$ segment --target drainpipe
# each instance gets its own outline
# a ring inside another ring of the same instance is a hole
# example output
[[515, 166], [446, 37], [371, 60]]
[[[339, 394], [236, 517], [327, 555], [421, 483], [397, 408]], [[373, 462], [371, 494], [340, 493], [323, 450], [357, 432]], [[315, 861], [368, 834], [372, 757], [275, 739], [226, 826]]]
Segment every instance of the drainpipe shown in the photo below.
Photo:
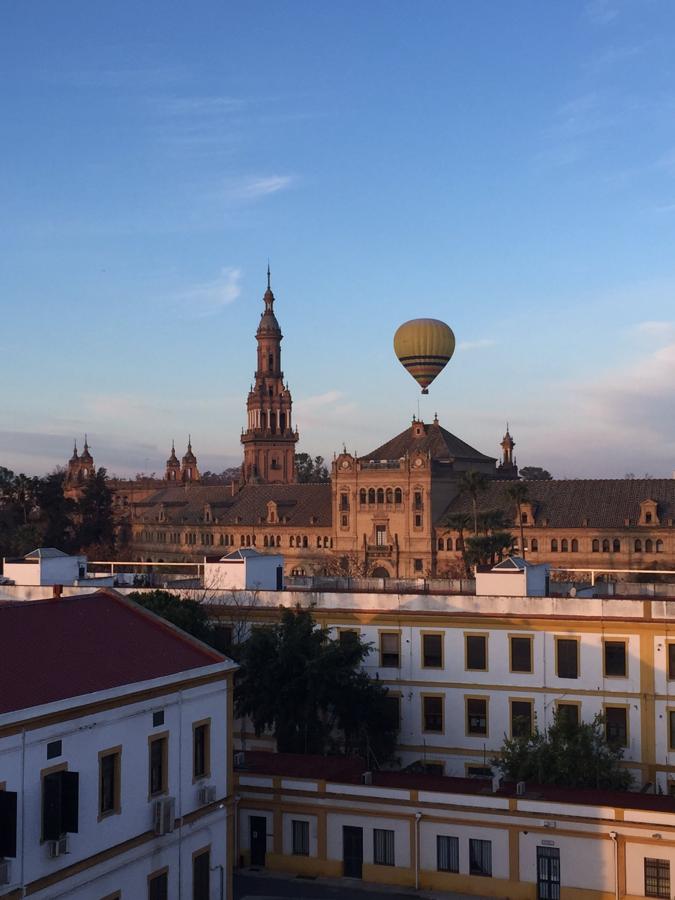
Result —
[[616, 831], [610, 831], [609, 835], [613, 842], [614, 846], [614, 863], [615, 885], [615, 900], [619, 900], [619, 888], [618, 855], [618, 843], [617, 838], [618, 836]]
[[422, 812], [416, 812], [415, 817], [415, 889], [419, 891], [420, 883], [420, 859], [419, 855], [420, 849], [420, 831], [419, 827], [422, 816]]
[[219, 870], [220, 888], [220, 900], [225, 900], [224, 893], [224, 867], [221, 865], [218, 865], [211, 867], [211, 871]]

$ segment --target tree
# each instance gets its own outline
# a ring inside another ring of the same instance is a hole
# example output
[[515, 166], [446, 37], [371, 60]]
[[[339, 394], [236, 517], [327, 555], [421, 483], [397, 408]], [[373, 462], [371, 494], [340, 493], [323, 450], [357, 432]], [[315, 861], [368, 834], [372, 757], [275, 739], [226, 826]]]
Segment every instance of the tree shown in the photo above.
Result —
[[471, 499], [473, 514], [474, 534], [478, 534], [477, 513], [477, 503], [478, 495], [486, 489], [487, 485], [487, 478], [484, 474], [473, 470], [464, 472], [459, 482], [459, 491], [460, 495], [468, 495]]
[[495, 531], [487, 535], [475, 535], [467, 539], [466, 543], [465, 558], [467, 566], [477, 565], [486, 566], [492, 566], [503, 559], [505, 552], [511, 548], [513, 541], [512, 533], [505, 531]]
[[43, 541], [45, 546], [55, 547], [65, 552], [72, 552], [75, 548], [75, 528], [74, 517], [77, 506], [73, 500], [64, 496], [64, 488], [65, 472], [57, 470], [41, 479], [38, 488], [38, 499], [43, 525]]
[[553, 477], [549, 471], [540, 467], [532, 466], [527, 466], [520, 469], [520, 476], [526, 481], [533, 481], [552, 480]]
[[149, 591], [135, 591], [129, 594], [129, 598], [155, 614], [160, 616], [194, 637], [222, 652], [226, 651], [219, 630], [211, 621], [208, 609], [205, 605], [197, 601], [183, 598], [178, 595], [165, 590], [158, 589]]
[[325, 483], [329, 481], [329, 475], [328, 470], [324, 463], [324, 458], [321, 456], [316, 456], [313, 460], [308, 453], [296, 453], [295, 458], [296, 473], [298, 482], [303, 483]]
[[358, 754], [381, 765], [393, 752], [397, 725], [392, 720], [387, 702], [387, 688], [366, 675], [361, 666], [371, 648], [355, 635], [345, 640], [337, 641], [330, 638], [327, 629], [318, 627], [308, 610], [283, 610], [280, 623], [255, 627], [242, 649], [240, 674], [237, 683], [235, 697], [237, 715], [251, 718], [257, 736], [267, 729], [274, 731], [278, 751], [323, 754], [340, 751], [347, 755]]
[[525, 559], [524, 527], [521, 506], [528, 498], [528, 488], [526, 484], [520, 481], [515, 481], [508, 486], [506, 491], [507, 495], [514, 505], [515, 515], [515, 521], [519, 524], [520, 534], [520, 555]]
[[97, 472], [93, 472], [85, 482], [83, 491], [78, 504], [79, 526], [77, 536], [77, 542], [80, 549], [84, 549], [96, 547], [97, 552], [113, 557], [115, 540], [113, 510], [113, 495], [108, 483], [107, 474], [105, 468], [99, 468]]
[[597, 714], [591, 722], [574, 723], [565, 715], [558, 712], [552, 724], [544, 733], [535, 728], [533, 733], [505, 739], [498, 759], [492, 760], [493, 765], [500, 769], [505, 778], [511, 781], [529, 781], [541, 784], [552, 784], [574, 788], [597, 788], [627, 790], [633, 781], [630, 773], [620, 766], [624, 748], [606, 741], [603, 717]]

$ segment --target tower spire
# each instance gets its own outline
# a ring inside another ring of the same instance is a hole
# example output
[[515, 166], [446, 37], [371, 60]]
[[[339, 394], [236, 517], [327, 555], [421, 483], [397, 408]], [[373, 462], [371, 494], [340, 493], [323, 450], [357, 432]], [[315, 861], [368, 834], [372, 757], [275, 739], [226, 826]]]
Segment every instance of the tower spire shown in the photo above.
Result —
[[268, 257], [267, 272], [267, 289], [271, 291], [271, 279], [270, 264], [269, 259]]

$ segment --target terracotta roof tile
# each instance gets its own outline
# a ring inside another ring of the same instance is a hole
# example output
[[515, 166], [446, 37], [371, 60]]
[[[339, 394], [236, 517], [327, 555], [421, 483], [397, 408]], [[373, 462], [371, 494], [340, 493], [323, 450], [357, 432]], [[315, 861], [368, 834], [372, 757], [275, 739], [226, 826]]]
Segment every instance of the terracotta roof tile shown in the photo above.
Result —
[[424, 424], [424, 434], [420, 436], [415, 436], [414, 431], [414, 424], [387, 442], [361, 458], [365, 460], [388, 460], [399, 459], [416, 451], [426, 452], [430, 450], [432, 459], [437, 460], [449, 460], [454, 458], [465, 459], [472, 459], [484, 462], [496, 462], [495, 458], [489, 457], [478, 451], [436, 423]]

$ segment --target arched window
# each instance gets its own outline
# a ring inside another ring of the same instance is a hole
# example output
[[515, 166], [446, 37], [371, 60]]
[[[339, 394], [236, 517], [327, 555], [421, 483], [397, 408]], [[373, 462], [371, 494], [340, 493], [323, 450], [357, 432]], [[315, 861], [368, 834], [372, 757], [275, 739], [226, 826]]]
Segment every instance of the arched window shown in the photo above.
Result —
[[602, 551], [607, 554], [610, 550], [610, 544], [608, 539], [603, 539], [602, 544]]
[[446, 543], [446, 548], [447, 550], [451, 550], [453, 549], [453, 545], [452, 538], [447, 538]]
[[368, 492], [368, 503], [370, 504], [374, 504], [376, 495], [375, 493], [375, 489], [371, 488]]
[[397, 505], [402, 503], [402, 491], [400, 488], [396, 488], [394, 492], [394, 501]]
[[308, 538], [305, 534], [305, 536], [303, 536], [302, 544], [303, 548], [307, 548], [308, 546]]
[[296, 547], [299, 548], [301, 547], [301, 543], [302, 544], [300, 535], [296, 535]]
[[528, 523], [528, 516], [527, 512], [522, 512], [521, 515], [521, 521], [524, 525]]
[[289, 541], [289, 545], [290, 547], [294, 547], [294, 536], [291, 535]]
[[575, 552], [574, 553], [578, 552], [578, 540], [576, 539], [572, 539], [571, 544], [571, 552]]
[[326, 536], [324, 536], [323, 541], [323, 546], [324, 548], [328, 548], [329, 546], [329, 538]]
[[618, 553], [616, 552], [620, 552], [621, 548], [620, 540], [618, 539], [614, 539], [612, 544], [613, 552]]
[[361, 504], [365, 504], [367, 500], [367, 493], [365, 488], [361, 488], [359, 492], [359, 501]]
[[660, 538], [656, 542], [656, 552], [659, 553], [663, 552], [663, 542]]
[[534, 552], [538, 552], [538, 539], [536, 538], [532, 538], [531, 543], [531, 550]]
[[551, 552], [557, 552], [558, 550], [558, 543], [557, 539], [552, 539], [551, 542]]
[[385, 497], [386, 503], [390, 504], [393, 503], [393, 491], [391, 488], [387, 488], [386, 491]]
[[333, 547], [333, 539], [332, 536], [329, 540], [329, 546], [331, 550]]
[[267, 535], [264, 536], [263, 545], [264, 547], [268, 547], [268, 539]]
[[444, 550], [444, 542], [442, 538], [439, 538], [438, 541], [438, 550], [440, 551]]
[[650, 538], [645, 541], [645, 552], [649, 553], [653, 552], [653, 542]]
[[600, 548], [600, 544], [598, 539], [593, 539], [592, 544], [592, 552], [596, 553], [599, 552]]
[[244, 535], [240, 535], [240, 546], [244, 546], [245, 544], [245, 539]]
[[464, 541], [463, 537], [460, 536], [456, 539], [455, 544], [455, 549], [458, 551], [463, 551], [464, 549]]
[[634, 548], [635, 552], [642, 552], [642, 543], [640, 539], [636, 539], [634, 543]]
[[246, 538], [246, 546], [250, 546], [251, 544], [251, 539], [250, 535], [247, 535]]
[[378, 490], [377, 488], [377, 503], [379, 504], [383, 504], [384, 502], [384, 492], [383, 488], [379, 488]]
[[316, 540], [316, 544], [317, 548], [321, 548], [322, 544], [322, 540], [320, 536], [317, 536]]
[[281, 537], [278, 535], [277, 534], [276, 541], [276, 546], [279, 547], [281, 546]]
[[561, 544], [561, 552], [567, 552], [569, 551], [568, 540], [566, 539], [562, 539]]

